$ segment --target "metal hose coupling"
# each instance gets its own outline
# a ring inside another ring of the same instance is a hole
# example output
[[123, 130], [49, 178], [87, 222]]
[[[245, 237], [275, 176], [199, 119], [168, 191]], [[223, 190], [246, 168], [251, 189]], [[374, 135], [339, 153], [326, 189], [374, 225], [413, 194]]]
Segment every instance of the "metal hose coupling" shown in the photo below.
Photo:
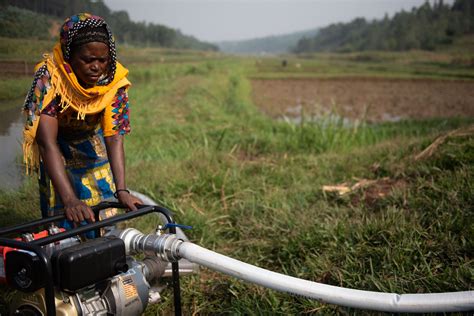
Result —
[[113, 230], [107, 235], [112, 235], [120, 238], [124, 241], [126, 253], [131, 254], [144, 253], [145, 255], [158, 257], [164, 261], [173, 262], [177, 261], [181, 258], [178, 254], [178, 249], [183, 240], [179, 239], [173, 234], [153, 235], [155, 234], [146, 235], [133, 228], [129, 228], [124, 230]]

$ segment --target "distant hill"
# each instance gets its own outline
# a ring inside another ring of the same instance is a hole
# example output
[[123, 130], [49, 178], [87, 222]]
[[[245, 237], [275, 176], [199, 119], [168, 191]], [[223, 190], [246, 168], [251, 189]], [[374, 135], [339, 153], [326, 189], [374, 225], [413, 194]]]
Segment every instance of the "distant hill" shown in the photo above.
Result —
[[221, 51], [228, 53], [243, 54], [259, 54], [263, 53], [276, 54], [289, 52], [293, 50], [300, 39], [304, 37], [314, 37], [318, 32], [318, 28], [281, 35], [277, 35], [258, 38], [236, 41], [224, 41], [215, 43]]
[[298, 41], [294, 52], [299, 53], [330, 51], [338, 51], [343, 52], [373, 50], [392, 51], [401, 51], [417, 49], [426, 50], [434, 50], [438, 47], [449, 45], [459, 38], [474, 33], [474, 0], [455, 0], [452, 5], [443, 4], [443, 0], [435, 0], [433, 4], [429, 1], [410, 11], [400, 11], [391, 18], [385, 15], [385, 19], [368, 21], [363, 18], [355, 18], [352, 22], [332, 24], [321, 29], [317, 34], [310, 37], [305, 37]]
[[[33, 38], [46, 39], [55, 38], [62, 21], [70, 15], [82, 12], [89, 12], [104, 18], [111, 27], [115, 38], [119, 42], [124, 43], [182, 49], [207, 50], [218, 50], [217, 46], [210, 43], [200, 41], [192, 36], [186, 35], [177, 30], [158, 24], [131, 21], [126, 11], [111, 11], [102, 0], [17, 0], [0, 0], [0, 36], [16, 38]], [[50, 32], [53, 28], [57, 32]]]

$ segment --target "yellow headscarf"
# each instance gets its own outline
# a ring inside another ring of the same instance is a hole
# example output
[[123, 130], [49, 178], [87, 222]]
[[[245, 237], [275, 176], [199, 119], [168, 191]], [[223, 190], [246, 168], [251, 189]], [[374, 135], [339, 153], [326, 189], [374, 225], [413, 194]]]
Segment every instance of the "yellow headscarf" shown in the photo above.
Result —
[[115, 74], [112, 81], [106, 85], [85, 88], [81, 86], [69, 63], [64, 60], [61, 43], [54, 46], [53, 54], [46, 56], [46, 60], [38, 65], [37, 70], [40, 66], [45, 65], [50, 75], [50, 86], [42, 102], [43, 106], [42, 109], [36, 109], [35, 118], [31, 125], [26, 124], [24, 131], [23, 152], [27, 175], [31, 171], [38, 170], [40, 157], [38, 146], [36, 142], [36, 133], [40, 118], [41, 110], [57, 97], [60, 97], [61, 112], [70, 107], [77, 112], [78, 119], [84, 119], [86, 115], [92, 114], [96, 114], [104, 110], [106, 106], [111, 105], [118, 90], [123, 87], [127, 87], [131, 84], [126, 77], [128, 73], [127, 69], [117, 62], [116, 67]]

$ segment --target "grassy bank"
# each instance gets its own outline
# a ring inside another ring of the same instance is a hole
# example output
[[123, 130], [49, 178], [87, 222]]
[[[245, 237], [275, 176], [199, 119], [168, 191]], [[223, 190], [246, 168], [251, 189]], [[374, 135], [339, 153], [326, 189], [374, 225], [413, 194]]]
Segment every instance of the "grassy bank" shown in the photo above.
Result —
[[[141, 106], [135, 110], [135, 130], [126, 145], [130, 153], [128, 166], [136, 189], [168, 205], [177, 212], [178, 221], [195, 227], [189, 234], [193, 241], [203, 246], [261, 267], [311, 280], [353, 288], [404, 293], [451, 291], [471, 289], [474, 264], [472, 236], [474, 147], [471, 136], [449, 138], [429, 157], [419, 160], [413, 159], [438, 136], [457, 128], [471, 124], [472, 120], [439, 120], [345, 127], [342, 121], [325, 120], [297, 125], [271, 121], [256, 111], [249, 99], [250, 88], [239, 63], [224, 62], [173, 68], [173, 80], [160, 80], [160, 75], [169, 76], [161, 66], [157, 68], [156, 80], [133, 94]], [[252, 286], [204, 269], [199, 276], [186, 279], [183, 284], [184, 309], [188, 312], [253, 314], [256, 310], [273, 314], [298, 314], [317, 311], [324, 313], [346, 313], [348, 309], [321, 304]], [[321, 190], [324, 184], [357, 183], [361, 179], [379, 180], [375, 184], [341, 196]], [[384, 191], [382, 179], [389, 179], [391, 191]], [[171, 304], [168, 299], [159, 311], [169, 311]], [[199, 75], [189, 73], [189, 67], [197, 67]]]
[[[452, 134], [434, 148], [431, 154], [417, 156], [440, 136], [457, 129], [464, 129], [474, 123], [473, 119], [442, 119], [391, 123], [346, 125], [343, 120], [329, 118], [296, 124], [271, 120], [259, 112], [252, 103], [248, 76], [258, 74], [258, 62], [249, 59], [209, 58], [203, 57], [203, 61], [184, 59], [179, 62], [150, 61], [147, 65], [132, 61], [131, 78], [134, 85], [130, 92], [132, 125], [132, 134], [126, 137], [128, 183], [130, 188], [148, 195], [173, 209], [177, 222], [194, 226], [187, 234], [192, 241], [202, 246], [264, 268], [313, 281], [359, 289], [405, 293], [421, 293], [472, 290], [474, 286], [474, 199], [474, 145], [472, 131]], [[298, 314], [319, 312], [323, 314], [362, 314], [366, 312], [311, 301], [251, 285], [203, 268], [199, 275], [181, 279], [184, 314]], [[36, 183], [31, 179], [17, 192], [0, 192], [0, 215], [2, 226], [39, 217]], [[148, 307], [146, 315], [169, 314], [173, 307], [171, 289], [166, 289], [161, 304]], [[344, 195], [323, 190], [323, 186], [341, 184], [354, 189]], [[152, 231], [145, 218], [131, 225]]]

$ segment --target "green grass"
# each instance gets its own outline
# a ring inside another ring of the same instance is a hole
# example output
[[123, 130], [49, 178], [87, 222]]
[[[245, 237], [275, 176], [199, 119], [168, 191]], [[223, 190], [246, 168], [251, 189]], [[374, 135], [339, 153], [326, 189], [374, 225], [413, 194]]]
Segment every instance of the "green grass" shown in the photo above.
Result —
[[41, 60], [43, 54], [51, 52], [54, 42], [50, 40], [27, 39], [29, 40], [10, 38], [0, 37], [0, 60], [18, 60], [37, 63]]
[[[413, 154], [419, 152], [441, 133], [472, 123], [472, 120], [437, 120], [366, 125], [348, 128], [340, 120], [329, 120], [299, 125], [271, 121], [256, 111], [249, 98], [249, 84], [239, 63], [226, 62], [224, 67], [214, 67], [197, 75], [175, 66], [173, 80], [155, 89], [131, 92], [143, 106], [135, 110], [135, 130], [127, 142], [130, 171], [133, 175], [134, 187], [173, 208], [179, 222], [195, 226], [189, 235], [196, 243], [258, 266], [300, 277], [325, 283], [369, 290], [405, 293], [448, 291], [472, 289], [473, 258], [471, 254], [472, 198], [472, 136], [444, 145], [438, 155], [426, 162], [412, 163]], [[251, 314], [257, 310], [270, 314], [298, 314], [315, 310], [325, 313], [346, 313], [348, 309], [326, 305], [262, 289], [204, 269], [200, 275], [182, 281], [184, 308], [186, 312]], [[404, 180], [408, 184], [398, 192], [369, 205], [354, 205], [352, 196], [336, 197], [322, 192], [321, 185], [338, 183], [358, 178], [378, 179], [384, 177]], [[438, 164], [443, 160], [450, 160], [452, 155], [459, 160], [456, 168], [447, 170]], [[151, 76], [159, 83], [167, 68], [158, 67], [157, 73]], [[169, 312], [173, 303], [168, 299], [157, 311]], [[149, 307], [149, 315], [153, 314], [157, 307]], [[416, 173], [421, 170], [428, 172], [423, 177]], [[471, 154], [459, 156], [464, 150]], [[373, 172], [375, 164], [381, 165]]]
[[29, 89], [31, 85], [32, 79], [29, 77], [24, 77], [20, 78], [5, 78], [0, 81], [0, 101], [2, 101], [2, 106], [0, 106], [0, 110], [5, 108], [5, 106], [12, 100], [21, 99], [19, 98], [24, 98]]
[[[472, 53], [456, 51], [431, 52], [417, 51], [409, 52], [370, 52], [329, 54], [325, 53], [319, 53], [299, 55], [294, 55], [257, 59], [255, 70], [251, 75], [253, 78], [272, 79], [299, 78], [359, 77], [420, 78], [443, 79], [453, 80], [457, 79], [470, 80], [474, 79], [474, 72], [472, 61], [474, 57]], [[287, 66], [282, 66], [282, 60], [287, 60]]]
[[[162, 62], [149, 55], [149, 64], [132, 62], [130, 67], [133, 86], [130, 91], [132, 132], [126, 139], [128, 185], [133, 189], [146, 194], [174, 210], [177, 222], [194, 226], [187, 236], [195, 243], [234, 258], [278, 272], [323, 283], [367, 290], [406, 293], [423, 293], [474, 290], [474, 199], [474, 135], [448, 138], [429, 158], [417, 161], [413, 158], [442, 134], [474, 123], [472, 118], [398, 122], [373, 125], [363, 123], [349, 127], [340, 119], [324, 118], [320, 121], [295, 124], [271, 120], [259, 112], [252, 103], [249, 76], [258, 76], [267, 72], [251, 59], [202, 58], [198, 55], [190, 61], [187, 57], [179, 62]], [[199, 275], [183, 277], [181, 281], [184, 314], [299, 314], [308, 313], [335, 314], [365, 314], [369, 312], [330, 305], [284, 294], [246, 283], [206, 269], [202, 269]], [[17, 192], [1, 192], [0, 197], [0, 217], [4, 226], [39, 217], [35, 180], [31, 179]], [[362, 189], [342, 196], [322, 191], [322, 185], [356, 182], [360, 179], [381, 179], [385, 177], [401, 184], [390, 194], [370, 200], [369, 189]], [[163, 302], [149, 307], [145, 315], [170, 314], [173, 308], [172, 291], [169, 287], [163, 293]], [[154, 228], [144, 218], [136, 225], [150, 233]], [[277, 61], [268, 59], [265, 64], [277, 68]]]

